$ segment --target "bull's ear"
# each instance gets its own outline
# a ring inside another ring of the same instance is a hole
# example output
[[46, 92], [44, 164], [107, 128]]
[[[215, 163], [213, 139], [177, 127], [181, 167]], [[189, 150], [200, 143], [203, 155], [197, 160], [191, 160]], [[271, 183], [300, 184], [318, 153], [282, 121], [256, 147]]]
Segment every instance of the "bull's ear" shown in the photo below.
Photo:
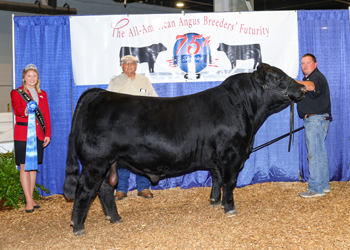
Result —
[[266, 63], [260, 63], [257, 68], [258, 71], [259, 69], [262, 70], [269, 68], [270, 68], [272, 67], [268, 64]]
[[271, 66], [267, 64], [263, 63], [261, 63], [257, 68], [257, 70], [253, 72], [253, 77], [256, 83], [257, 82], [259, 84], [264, 85], [266, 81], [266, 75], [268, 70], [271, 69]]

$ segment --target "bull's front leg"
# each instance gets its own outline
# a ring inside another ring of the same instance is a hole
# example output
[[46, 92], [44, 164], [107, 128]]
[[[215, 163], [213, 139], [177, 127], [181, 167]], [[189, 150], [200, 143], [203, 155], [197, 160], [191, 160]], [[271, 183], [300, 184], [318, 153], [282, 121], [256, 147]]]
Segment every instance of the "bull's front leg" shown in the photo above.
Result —
[[222, 205], [224, 209], [225, 214], [238, 214], [238, 210], [237, 212], [235, 205], [234, 207], [234, 202], [233, 191], [235, 187], [235, 185], [229, 184], [224, 184], [223, 191], [223, 196]]
[[221, 192], [222, 180], [221, 175], [219, 169], [215, 168], [216, 169], [211, 170], [212, 182], [212, 187], [210, 196], [209, 200], [211, 205], [214, 207], [221, 206]]
[[234, 198], [233, 194], [234, 188], [235, 188], [237, 183], [238, 173], [239, 172], [236, 168], [237, 171], [230, 169], [225, 169], [225, 173], [223, 183], [223, 194], [222, 205], [224, 209], [225, 214], [238, 214], [238, 212], [234, 204]]
[[106, 217], [106, 219], [110, 221], [111, 223], [122, 222], [122, 220], [117, 211], [116, 202], [115, 204], [113, 193], [114, 193], [114, 189], [115, 187], [110, 185], [108, 182], [109, 178], [108, 174], [106, 178], [102, 183], [98, 193], [104, 213]]

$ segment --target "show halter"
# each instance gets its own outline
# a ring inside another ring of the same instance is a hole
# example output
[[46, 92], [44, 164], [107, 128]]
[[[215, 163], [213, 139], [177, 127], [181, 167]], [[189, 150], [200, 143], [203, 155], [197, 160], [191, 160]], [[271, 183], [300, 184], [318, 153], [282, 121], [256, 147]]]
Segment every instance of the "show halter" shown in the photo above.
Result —
[[[296, 130], [294, 130], [294, 101], [291, 100], [289, 96], [288, 90], [293, 79], [291, 77], [288, 85], [285, 90], [280, 90], [272, 88], [266, 85], [262, 85], [258, 84], [265, 90], [274, 90], [279, 92], [284, 96], [288, 98], [291, 102], [290, 107], [290, 132], [287, 134], [264, 144], [253, 149], [252, 152], [256, 151], [273, 143], [289, 135], [289, 139], [288, 152], [290, 152], [291, 144], [293, 139], [293, 143], [294, 141], [294, 133], [298, 131], [303, 129], [305, 127], [302, 127]], [[275, 82], [278, 79], [274, 79]]]
[[28, 117], [27, 141], [26, 146], [25, 170], [26, 171], [34, 170], [38, 170], [37, 151], [36, 130], [35, 110], [39, 107], [35, 101], [31, 101], [27, 103], [27, 110], [29, 114]]
[[[272, 90], [282, 93], [282, 95], [286, 97], [292, 102], [292, 101], [289, 96], [288, 90], [293, 79], [291, 77], [288, 85], [286, 88], [287, 89], [281, 90], [280, 90], [276, 88], [272, 88], [267, 85], [265, 85], [257, 84], [260, 86], [265, 90]], [[276, 77], [274, 80], [275, 81], [277, 81]]]

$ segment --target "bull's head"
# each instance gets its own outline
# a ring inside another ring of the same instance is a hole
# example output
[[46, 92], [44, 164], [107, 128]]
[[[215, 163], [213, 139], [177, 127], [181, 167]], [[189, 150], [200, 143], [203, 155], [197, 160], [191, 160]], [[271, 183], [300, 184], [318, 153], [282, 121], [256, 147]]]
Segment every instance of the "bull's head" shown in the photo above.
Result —
[[306, 89], [305, 85], [300, 84], [286, 74], [278, 68], [268, 65], [270, 64], [260, 63], [257, 69], [253, 74], [254, 80], [264, 89], [272, 91], [276, 91], [291, 101], [299, 101], [305, 97]]

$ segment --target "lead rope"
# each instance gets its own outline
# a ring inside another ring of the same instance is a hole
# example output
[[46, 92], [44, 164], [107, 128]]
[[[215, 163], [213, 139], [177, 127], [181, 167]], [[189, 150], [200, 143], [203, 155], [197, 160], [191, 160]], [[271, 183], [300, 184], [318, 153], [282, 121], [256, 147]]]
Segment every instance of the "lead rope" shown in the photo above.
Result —
[[294, 143], [294, 133], [295, 133], [305, 128], [304, 127], [304, 126], [294, 130], [294, 101], [292, 101], [290, 109], [290, 132], [266, 143], [256, 147], [252, 150], [252, 153], [257, 151], [278, 141], [288, 136], [289, 136], [289, 141], [288, 152], [290, 152], [291, 142], [292, 144], [292, 137]]
[[[289, 133], [286, 133], [286, 134], [279, 137], [266, 143], [256, 147], [252, 150], [252, 153], [257, 151], [276, 142], [290, 135], [290, 131]], [[303, 127], [305, 126], [301, 127], [291, 132], [293, 133], [293, 134], [305, 128]]]
[[294, 136], [293, 132], [294, 128], [294, 101], [291, 102], [290, 111], [290, 128], [289, 141], [288, 152], [290, 152], [290, 149], [292, 141], [293, 139], [293, 145], [294, 143]]

